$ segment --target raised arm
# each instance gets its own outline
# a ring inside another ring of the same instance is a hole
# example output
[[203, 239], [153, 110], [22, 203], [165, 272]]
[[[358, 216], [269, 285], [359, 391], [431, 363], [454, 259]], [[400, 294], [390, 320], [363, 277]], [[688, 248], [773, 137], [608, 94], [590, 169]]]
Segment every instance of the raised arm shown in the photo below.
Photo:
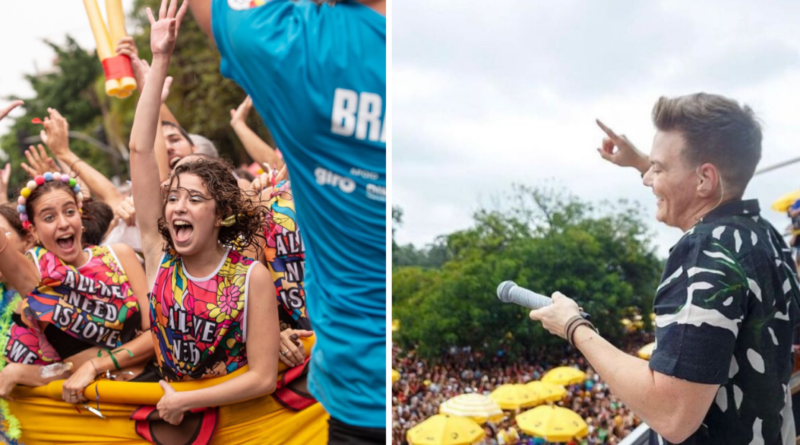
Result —
[[[6, 164], [4, 168], [0, 173], [0, 204], [9, 202], [7, 194], [8, 188], [8, 184], [10, 177], [10, 164]], [[23, 105], [23, 101], [19, 100], [15, 100], [10, 104], [0, 110], [0, 121], [2, 121], [12, 110], [21, 105]]]
[[34, 263], [26, 258], [24, 254], [20, 253], [19, 249], [15, 249], [12, 243], [24, 243], [13, 231], [7, 232], [0, 231], [0, 272], [10, 286], [23, 296], [27, 295], [37, 287], [40, 281], [40, 275]]
[[[132, 37], [124, 37], [118, 44], [116, 50], [117, 54], [124, 54], [130, 57], [136, 81], [140, 91], [143, 91], [150, 71], [150, 66], [147, 61], [139, 58], [138, 54], [138, 50], [135, 45]], [[162, 182], [167, 179], [169, 173], [168, 158], [163, 134], [159, 125], [156, 132], [155, 145], [155, 150], [159, 171], [159, 176]], [[172, 115], [164, 103], [168, 97], [172, 80], [172, 77], [168, 76], [165, 81], [162, 91], [161, 100], [162, 117], [158, 121], [164, 120], [164, 109], [171, 117]]]
[[122, 197], [112, 182], [101, 173], [72, 152], [69, 147], [69, 126], [67, 121], [56, 109], [48, 108], [49, 116], [44, 122], [44, 129], [46, 133], [46, 143], [55, 157], [81, 178], [97, 200], [104, 202], [112, 208], [116, 208], [122, 201]]
[[245, 149], [252, 159], [260, 165], [266, 164], [272, 166], [282, 167], [283, 161], [277, 154], [276, 150], [260, 138], [246, 123], [246, 119], [253, 106], [252, 100], [249, 95], [236, 110], [231, 110], [231, 126], [241, 141]]
[[602, 140], [602, 147], [597, 149], [602, 158], [616, 165], [623, 167], [633, 167], [643, 175], [650, 169], [650, 162], [649, 157], [640, 151], [623, 135], [618, 135], [611, 129], [605, 125], [599, 119], [595, 121], [599, 127], [605, 132], [607, 137]]
[[213, 41], [214, 39], [211, 22], [211, 8], [212, 0], [186, 0], [190, 5], [192, 12], [192, 14], [200, 27]]
[[158, 231], [157, 222], [161, 215], [161, 204], [160, 181], [154, 149], [154, 144], [157, 132], [160, 127], [159, 116], [159, 109], [161, 105], [161, 95], [180, 23], [187, 10], [188, 3], [184, 1], [176, 16], [177, 0], [172, 1], [168, 10], [166, 0], [162, 0], [158, 22], [154, 18], [152, 12], [148, 7], [147, 14], [151, 24], [151, 47], [153, 55], [153, 62], [148, 79], [137, 106], [130, 145], [133, 196], [137, 207], [137, 220], [141, 233], [143, 250], [145, 254], [148, 287], [152, 285], [157, 271], [157, 263], [160, 256], [162, 239]]

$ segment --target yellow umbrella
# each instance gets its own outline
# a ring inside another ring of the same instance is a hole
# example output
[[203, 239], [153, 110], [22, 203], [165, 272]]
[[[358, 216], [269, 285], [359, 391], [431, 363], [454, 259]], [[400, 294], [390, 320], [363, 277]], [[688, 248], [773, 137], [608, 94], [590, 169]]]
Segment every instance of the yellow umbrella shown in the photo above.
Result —
[[526, 384], [526, 387], [530, 389], [539, 395], [540, 399], [546, 402], [553, 402], [561, 400], [567, 395], [567, 391], [563, 386], [553, 383], [538, 381], [533, 381]]
[[523, 384], [506, 384], [500, 386], [493, 391], [489, 397], [496, 402], [498, 406], [504, 410], [517, 410], [515, 409], [534, 406], [542, 402], [542, 400], [537, 393], [534, 392]]
[[585, 373], [573, 367], [562, 366], [553, 369], [547, 372], [541, 379], [542, 382], [547, 382], [562, 385], [567, 385], [580, 383], [584, 381], [585, 377]]
[[637, 355], [641, 358], [647, 360], [649, 360], [654, 350], [656, 345], [655, 342], [646, 345], [637, 351]]
[[471, 393], [473, 394], [461, 394], [446, 401], [440, 405], [440, 413], [454, 416], [470, 418], [480, 424], [482, 424], [489, 420], [496, 422], [503, 419], [504, 415], [498, 404], [488, 397], [480, 394]]
[[588, 426], [582, 418], [576, 413], [568, 409], [560, 407], [547, 405], [543, 405], [516, 416], [517, 425], [526, 433], [533, 436], [541, 437], [550, 442], [567, 442], [574, 438], [582, 438], [588, 434]]
[[394, 383], [401, 379], [401, 374], [396, 370], [393, 369], [392, 372], [392, 383]]
[[783, 195], [775, 201], [772, 205], [772, 209], [778, 212], [785, 213], [800, 197], [800, 190], [796, 190]]
[[395, 332], [400, 330], [400, 320], [396, 319], [395, 318], [392, 322], [392, 332]]
[[423, 422], [410, 429], [407, 434], [407, 439], [411, 445], [471, 445], [483, 439], [485, 435], [482, 427], [477, 423], [469, 418], [459, 417], [453, 417], [439, 414], [432, 416]]

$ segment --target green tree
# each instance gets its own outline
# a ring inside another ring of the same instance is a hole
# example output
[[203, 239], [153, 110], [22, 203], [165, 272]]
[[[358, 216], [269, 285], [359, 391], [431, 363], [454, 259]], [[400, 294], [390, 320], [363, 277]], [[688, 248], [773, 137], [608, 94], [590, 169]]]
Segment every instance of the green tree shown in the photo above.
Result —
[[[57, 56], [52, 72], [36, 76], [31, 74], [26, 76], [36, 94], [29, 98], [14, 96], [9, 99], [23, 99], [25, 114], [14, 121], [8, 133], [0, 137], [0, 146], [12, 164], [12, 175], [8, 193], [16, 193], [27, 178], [25, 173], [18, 165], [25, 160], [23, 152], [28, 145], [23, 141], [29, 138], [38, 136], [42, 126], [31, 122], [33, 118], [45, 118], [48, 107], [56, 108], [66, 117], [70, 124], [70, 130], [80, 132], [98, 139], [104, 139], [103, 118], [99, 100], [94, 87], [95, 82], [102, 73], [102, 68], [95, 55], [80, 47], [71, 37], [67, 36], [63, 45], [47, 42]], [[81, 140], [71, 140], [71, 148], [79, 155], [109, 177], [128, 170], [121, 155], [112, 156]]]
[[399, 342], [416, 345], [420, 354], [433, 360], [448, 346], [468, 346], [491, 353], [502, 347], [513, 357], [534, 346], [538, 347], [561, 346], [563, 341], [545, 332], [539, 324], [530, 321], [524, 308], [498, 303], [495, 287], [502, 281], [513, 280], [519, 285], [547, 294], [559, 291], [576, 300], [593, 316], [593, 320], [606, 338], [616, 342], [622, 338], [623, 330], [619, 320], [635, 311], [645, 314], [650, 312], [661, 265], [648, 241], [649, 237], [641, 212], [631, 203], [603, 204], [598, 208], [559, 191], [517, 186], [508, 202], [511, 208], [503, 210], [480, 210], [474, 215], [475, 223], [472, 228], [446, 235], [444, 243], [450, 256], [440, 269], [424, 270], [418, 267], [400, 267], [393, 270], [393, 315], [400, 319], [402, 328], [395, 336]]
[[[167, 104], [180, 123], [188, 132], [202, 135], [214, 142], [221, 156], [228, 158], [236, 164], [252, 162], [230, 126], [230, 110], [237, 108], [246, 97], [246, 93], [233, 81], [225, 78], [219, 73], [220, 56], [209, 37], [202, 31], [196, 21], [188, 14], [181, 27], [168, 74], [174, 78]], [[146, 6], [157, 12], [161, 0], [136, 0], [131, 18], [139, 32], [133, 35], [141, 57], [151, 61], [149, 23], [145, 11]], [[266, 141], [274, 146], [274, 140], [255, 112], [248, 117], [248, 124]], [[132, 123], [132, 114], [128, 126]]]
[[[0, 146], [13, 166], [9, 193], [14, 194], [27, 179], [19, 164], [24, 161], [23, 150], [27, 148], [26, 139], [38, 136], [42, 126], [30, 123], [34, 117], [44, 118], [48, 107], [56, 108], [68, 119], [71, 130], [97, 139], [111, 147], [113, 154], [105, 152], [90, 144], [75, 139], [71, 140], [71, 148], [87, 162], [109, 177], [119, 176], [122, 181], [130, 176], [126, 156], [138, 93], [122, 100], [105, 96], [103, 70], [95, 52], [88, 52], [67, 35], [63, 45], [48, 42], [56, 56], [55, 66], [49, 74], [26, 76], [36, 94], [32, 98], [16, 97], [25, 100], [25, 114], [13, 122], [10, 131], [0, 137]], [[229, 110], [237, 107], [247, 95], [234, 82], [223, 78], [219, 72], [220, 56], [210, 40], [191, 17], [186, 18], [180, 31], [169, 73], [174, 80], [167, 104], [187, 131], [203, 135], [214, 142], [222, 156], [232, 160], [235, 164], [251, 162], [229, 124], [230, 118]], [[145, 8], [149, 6], [157, 11], [160, 2], [156, 0], [137, 0], [128, 27], [137, 44], [141, 57], [150, 60], [149, 33], [150, 26], [145, 14]], [[257, 133], [270, 144], [275, 143], [256, 113], [251, 113], [248, 122]]]

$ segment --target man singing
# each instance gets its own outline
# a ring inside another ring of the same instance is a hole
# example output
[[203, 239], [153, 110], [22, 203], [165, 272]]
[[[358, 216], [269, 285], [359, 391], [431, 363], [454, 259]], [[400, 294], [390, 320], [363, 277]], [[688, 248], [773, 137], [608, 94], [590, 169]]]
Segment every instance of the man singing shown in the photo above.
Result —
[[644, 185], [652, 188], [657, 198], [657, 220], [686, 232], [671, 250], [654, 302], [657, 346], [649, 363], [620, 351], [600, 336], [589, 322], [580, 318], [577, 303], [556, 291], [552, 306], [530, 312], [532, 320], [540, 320], [549, 332], [563, 337], [581, 351], [609, 385], [612, 391], [652, 428], [650, 444], [786, 445], [795, 443], [795, 430], [788, 384], [792, 370], [792, 342], [800, 314], [798, 310], [799, 287], [790, 252], [778, 231], [759, 215], [758, 201], [741, 199], [761, 157], [762, 131], [751, 109], [725, 97], [700, 93], [688, 96], [659, 99], [653, 110], [653, 121], [657, 130], [649, 157], [639, 152], [627, 139], [597, 122], [608, 135], [599, 151], [603, 158], [617, 165], [634, 167], [642, 173]]

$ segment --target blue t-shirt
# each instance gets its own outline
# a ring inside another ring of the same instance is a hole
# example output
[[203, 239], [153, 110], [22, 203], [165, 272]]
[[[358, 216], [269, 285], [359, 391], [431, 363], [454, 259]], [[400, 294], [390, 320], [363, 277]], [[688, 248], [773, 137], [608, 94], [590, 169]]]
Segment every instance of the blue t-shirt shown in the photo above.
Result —
[[383, 125], [386, 112], [386, 17], [356, 2], [317, 6], [307, 0], [296, 2], [284, 0], [213, 0], [212, 25], [216, 44], [222, 56], [221, 73], [237, 82], [252, 97], [254, 105], [267, 124], [289, 167], [299, 223], [303, 228], [307, 254], [305, 276], [308, 314], [318, 338], [311, 357], [310, 390], [334, 418], [351, 425], [370, 428], [385, 428], [386, 330], [386, 130]]

